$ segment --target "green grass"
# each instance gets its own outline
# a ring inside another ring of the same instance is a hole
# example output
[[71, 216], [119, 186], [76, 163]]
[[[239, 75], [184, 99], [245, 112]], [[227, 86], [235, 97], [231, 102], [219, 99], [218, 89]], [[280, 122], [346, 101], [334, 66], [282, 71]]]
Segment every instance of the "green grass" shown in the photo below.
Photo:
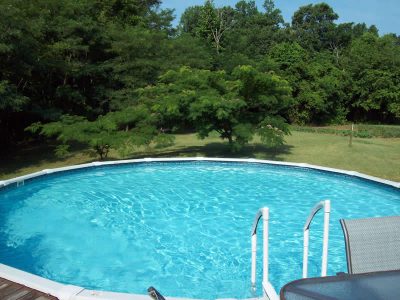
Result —
[[[301, 162], [330, 167], [356, 171], [375, 176], [400, 182], [400, 139], [392, 138], [374, 138], [366, 139], [354, 138], [352, 147], [348, 147], [349, 137], [342, 136], [294, 131], [291, 136], [286, 138], [286, 144], [278, 149], [272, 150], [265, 147], [256, 140], [238, 153], [230, 153], [228, 145], [215, 136], [202, 140], [197, 139], [196, 134], [185, 134], [177, 135], [175, 143], [172, 147], [161, 149], [140, 149], [127, 158], [153, 157], [190, 157], [194, 156], [223, 157], [248, 157], [273, 160], [296, 162]], [[97, 158], [90, 156], [88, 151], [82, 150], [76, 150], [67, 157], [63, 159], [56, 158], [53, 153], [54, 146], [48, 145], [37, 145], [25, 148], [8, 155], [0, 165], [0, 179], [6, 179], [49, 168], [54, 168], [67, 165], [78, 164], [97, 160]], [[111, 152], [109, 159], [122, 159], [116, 152]]]

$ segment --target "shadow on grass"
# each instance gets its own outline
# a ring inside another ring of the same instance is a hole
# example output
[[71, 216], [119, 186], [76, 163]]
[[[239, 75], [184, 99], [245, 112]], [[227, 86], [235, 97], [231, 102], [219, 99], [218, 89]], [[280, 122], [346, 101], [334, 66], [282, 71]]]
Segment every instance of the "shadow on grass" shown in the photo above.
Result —
[[232, 152], [227, 143], [208, 143], [202, 146], [198, 146], [176, 147], [172, 149], [161, 149], [157, 151], [136, 153], [133, 158], [142, 158], [151, 156], [154, 157], [177, 157], [181, 156], [186, 157], [196, 156], [213, 157], [219, 157], [226, 158], [230, 157], [235, 158], [254, 158], [274, 160], [282, 160], [281, 155], [290, 153], [293, 146], [285, 145], [275, 148], [269, 148], [262, 144], [253, 144], [245, 146], [239, 151]]
[[[97, 156], [90, 156], [89, 153], [94, 153], [87, 148], [81, 145], [74, 145], [70, 154], [65, 157], [61, 158], [55, 155], [56, 143], [33, 143], [29, 144], [24, 144], [4, 155], [0, 157], [0, 179], [6, 179], [15, 177], [49, 168], [54, 168], [69, 165], [81, 164], [99, 160]], [[211, 142], [203, 145], [195, 146], [173, 146], [169, 148], [157, 149], [153, 148], [133, 153], [123, 159], [131, 159], [149, 157], [191, 157], [202, 156], [206, 157], [239, 158], [253, 158], [275, 160], [283, 160], [281, 155], [290, 153], [293, 146], [285, 145], [272, 149], [267, 147], [262, 144], [251, 144], [244, 147], [239, 151], [231, 152], [228, 143], [220, 142]], [[118, 160], [118, 157], [110, 157], [105, 160]]]
[[77, 154], [80, 153], [87, 156], [88, 149], [81, 145], [75, 145], [72, 152], [64, 157], [60, 157], [55, 154], [56, 143], [36, 143], [27, 143], [21, 144], [4, 154], [0, 158], [0, 177], [6, 178], [11, 178], [20, 175], [22, 169], [27, 170], [25, 173], [35, 172], [47, 168], [46, 165], [51, 164], [57, 164], [61, 165], [72, 164], [77, 164], [86, 162], [95, 161], [97, 157], [89, 157], [84, 161], [80, 158], [76, 158]]

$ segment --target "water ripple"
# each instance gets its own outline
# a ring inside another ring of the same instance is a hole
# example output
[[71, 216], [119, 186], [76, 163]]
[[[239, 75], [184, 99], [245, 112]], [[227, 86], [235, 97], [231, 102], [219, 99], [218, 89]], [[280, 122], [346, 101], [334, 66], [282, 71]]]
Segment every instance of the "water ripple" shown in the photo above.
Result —
[[[301, 276], [302, 246], [302, 228], [310, 210], [316, 202], [325, 199], [332, 200], [332, 209], [328, 273], [346, 271], [343, 237], [338, 220], [342, 218], [357, 218], [400, 214], [400, 194], [398, 190], [351, 177], [304, 169], [254, 164], [198, 162], [194, 163], [157, 163], [94, 168], [83, 172], [71, 172], [33, 180], [21, 187], [0, 191], [0, 258], [1, 262], [50, 279], [93, 289], [138, 293], [145, 293], [148, 286], [153, 285], [169, 296], [204, 298], [250, 297], [250, 230], [255, 213], [262, 206], [270, 207], [270, 275], [275, 288]], [[310, 274], [317, 277], [320, 271], [322, 228], [322, 217], [317, 217], [311, 229]], [[257, 276], [261, 281], [261, 259]]]

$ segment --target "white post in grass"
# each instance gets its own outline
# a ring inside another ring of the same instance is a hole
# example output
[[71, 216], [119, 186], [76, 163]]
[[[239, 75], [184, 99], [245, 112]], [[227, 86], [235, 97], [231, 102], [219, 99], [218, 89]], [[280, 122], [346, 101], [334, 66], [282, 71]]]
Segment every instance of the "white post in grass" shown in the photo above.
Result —
[[351, 125], [351, 130], [349, 143], [349, 147], [352, 147], [352, 143], [354, 131], [354, 124]]

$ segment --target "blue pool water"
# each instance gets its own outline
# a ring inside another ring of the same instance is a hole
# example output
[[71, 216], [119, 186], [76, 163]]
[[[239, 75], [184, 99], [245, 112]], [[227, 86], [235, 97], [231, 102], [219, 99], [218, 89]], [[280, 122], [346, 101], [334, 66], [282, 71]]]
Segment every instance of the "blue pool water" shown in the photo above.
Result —
[[[148, 286], [153, 285], [165, 295], [200, 298], [250, 297], [250, 231], [255, 214], [261, 206], [270, 207], [270, 279], [277, 290], [287, 282], [301, 277], [302, 245], [302, 228], [311, 208], [320, 200], [330, 199], [332, 206], [328, 274], [346, 270], [343, 238], [339, 218], [357, 218], [400, 214], [400, 193], [398, 189], [347, 176], [306, 169], [259, 164], [204, 162], [183, 162], [179, 163], [147, 163], [93, 168], [43, 177], [26, 182], [24, 186], [0, 189], [0, 262], [56, 281], [95, 289], [145, 294]], [[310, 275], [317, 277], [320, 271], [322, 215], [317, 216], [311, 228]], [[259, 254], [258, 282], [261, 282], [261, 250]]]

